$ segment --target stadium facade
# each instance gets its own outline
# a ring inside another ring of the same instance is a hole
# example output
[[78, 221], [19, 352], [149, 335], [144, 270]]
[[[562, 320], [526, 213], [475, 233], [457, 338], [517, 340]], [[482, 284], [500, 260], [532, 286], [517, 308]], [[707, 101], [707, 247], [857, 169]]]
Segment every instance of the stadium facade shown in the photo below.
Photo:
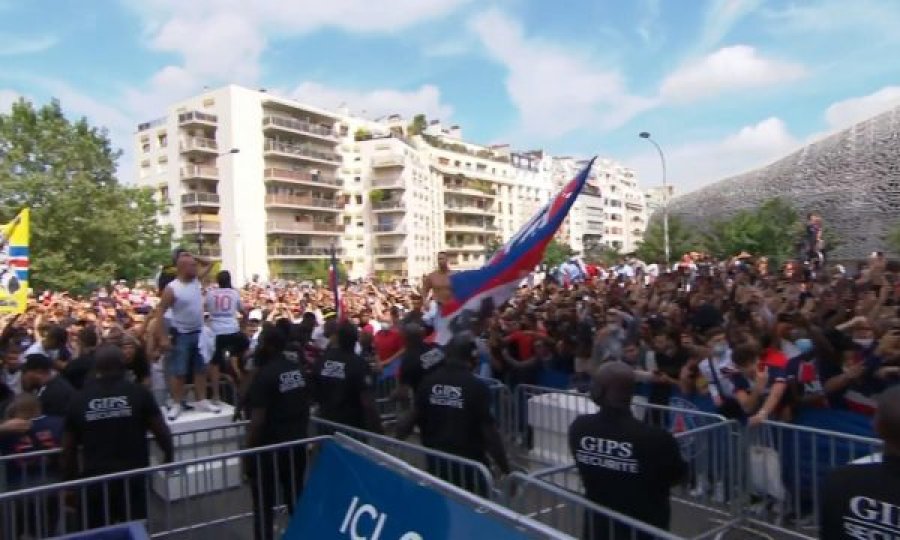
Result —
[[670, 214], [679, 216], [686, 223], [701, 227], [731, 216], [743, 209], [750, 209], [774, 197], [780, 197], [788, 201], [804, 215], [814, 210], [822, 215], [826, 226], [839, 239], [839, 244], [830, 255], [831, 259], [849, 260], [862, 259], [874, 250], [885, 250], [886, 235], [900, 220], [900, 106], [804, 147], [782, 159], [764, 167], [725, 179], [672, 200], [670, 204]]

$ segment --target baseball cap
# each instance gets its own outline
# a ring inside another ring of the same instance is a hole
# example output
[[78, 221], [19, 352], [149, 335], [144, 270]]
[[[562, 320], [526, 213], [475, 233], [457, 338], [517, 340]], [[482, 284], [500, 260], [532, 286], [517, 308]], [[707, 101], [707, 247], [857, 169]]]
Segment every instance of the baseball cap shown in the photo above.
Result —
[[262, 311], [259, 309], [252, 309], [249, 314], [248, 319], [252, 321], [261, 321], [262, 319]]
[[323, 319], [328, 319], [336, 317], [337, 313], [336, 312], [333, 308], [324, 308], [322, 311], [322, 315]]

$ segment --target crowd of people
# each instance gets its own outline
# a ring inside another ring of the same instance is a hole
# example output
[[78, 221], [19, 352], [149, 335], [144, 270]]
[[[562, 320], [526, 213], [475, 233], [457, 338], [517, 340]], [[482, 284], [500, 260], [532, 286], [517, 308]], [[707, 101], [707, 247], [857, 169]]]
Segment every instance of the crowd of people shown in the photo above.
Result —
[[[707, 396], [718, 412], [754, 426], [768, 420], [789, 422], [809, 408], [873, 415], [876, 397], [900, 381], [900, 269], [878, 252], [855, 270], [792, 262], [775, 269], [766, 258], [743, 253], [721, 262], [700, 253], [688, 253], [671, 269], [628, 258], [606, 268], [573, 260], [540, 279], [529, 278], [503, 306], [486, 306], [471, 322], [466, 343], [443, 349], [432, 342], [437, 306], [448, 299], [450, 270], [443, 255], [438, 269], [416, 286], [403, 281], [385, 283], [363, 280], [341, 284], [339, 308], [330, 289], [316, 283], [250, 283], [235, 289], [226, 271], [206, 280], [207, 263], [179, 250], [172, 269], [155, 283], [133, 284], [115, 282], [84, 297], [48, 290], [32, 300], [24, 314], [5, 317], [0, 324], [0, 451], [11, 454], [80, 443], [103, 460], [99, 468], [69, 460], [59, 471], [63, 478], [147, 465], [145, 432], [152, 429], [168, 458], [172, 455], [171, 440], [157, 402], [164, 405], [165, 418], [172, 423], [189, 407], [214, 413], [221, 411], [221, 380], [233, 381], [235, 414], [250, 420], [248, 444], [256, 446], [295, 439], [307, 433], [310, 404], [317, 403], [322, 418], [375, 432], [383, 431], [372, 394], [377, 380], [397, 376], [399, 383], [395, 396], [411, 414], [399, 422], [398, 431], [407, 436], [418, 423], [425, 445], [483, 462], [489, 454], [501, 470], [510, 470], [500, 441], [493, 431], [488, 405], [475, 397], [466, 402], [480, 412], [459, 417], [428, 408], [435, 403], [463, 407], [459, 397], [421, 394], [436, 376], [468, 389], [473, 372], [511, 386], [530, 384], [588, 391], [595, 370], [609, 363], [628, 367], [648, 401], [667, 405], [672, 396]], [[108, 428], [93, 434], [90, 418], [126, 422], [113, 398], [124, 395], [140, 422], [132, 440], [146, 449], [117, 460], [97, 448], [122, 442], [105, 439]], [[271, 514], [260, 510], [259, 531], [271, 530]], [[155, 366], [163, 366], [168, 382], [154, 381]], [[274, 487], [253, 500], [272, 501]], [[193, 400], [189, 401], [186, 384], [193, 383]], [[107, 399], [100, 411], [95, 399]]]

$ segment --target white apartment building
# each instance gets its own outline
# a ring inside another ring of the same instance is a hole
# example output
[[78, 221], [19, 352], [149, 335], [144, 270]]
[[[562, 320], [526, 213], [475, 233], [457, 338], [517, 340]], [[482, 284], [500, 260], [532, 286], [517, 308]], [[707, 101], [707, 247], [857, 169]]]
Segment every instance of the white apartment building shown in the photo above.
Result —
[[675, 197], [675, 193], [674, 186], [668, 185], [664, 186], [656, 186], [645, 189], [645, 200], [649, 215], [651, 215], [657, 210], [661, 209], [670, 201]]
[[[153, 188], [169, 208], [159, 219], [173, 227], [182, 244], [221, 261], [222, 267], [231, 270], [235, 281], [306, 278], [311, 265], [321, 265], [334, 247], [352, 278], [373, 276], [418, 280], [436, 266], [436, 253], [446, 251], [455, 270], [483, 266], [489, 253], [514, 234], [561, 186], [579, 171], [579, 162], [569, 158], [552, 158], [539, 151], [514, 152], [505, 146], [484, 146], [465, 141], [458, 126], [446, 128], [434, 120], [422, 134], [410, 135], [404, 119], [394, 116], [378, 122], [315, 107], [231, 84], [176, 103], [159, 119], [139, 125], [135, 138], [139, 184]], [[646, 220], [645, 195], [637, 189], [633, 173], [610, 160], [598, 161], [584, 194], [580, 197], [560, 235], [578, 251], [584, 251], [585, 243], [601, 241], [627, 252], [640, 237]]]

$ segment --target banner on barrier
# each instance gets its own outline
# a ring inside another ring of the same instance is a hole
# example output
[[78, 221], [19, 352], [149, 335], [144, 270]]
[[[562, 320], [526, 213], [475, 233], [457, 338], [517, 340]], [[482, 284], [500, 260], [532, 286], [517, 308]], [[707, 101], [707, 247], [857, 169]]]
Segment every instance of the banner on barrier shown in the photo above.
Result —
[[435, 540], [457, 538], [501, 538], [514, 540], [529, 538], [522, 532], [488, 514], [478, 512], [476, 508], [450, 498], [431, 487], [423, 485], [340, 445], [333, 441], [326, 441], [319, 452], [296, 510], [283, 539], [288, 540], [315, 538], [320, 540], [362, 538], [373, 540]]

